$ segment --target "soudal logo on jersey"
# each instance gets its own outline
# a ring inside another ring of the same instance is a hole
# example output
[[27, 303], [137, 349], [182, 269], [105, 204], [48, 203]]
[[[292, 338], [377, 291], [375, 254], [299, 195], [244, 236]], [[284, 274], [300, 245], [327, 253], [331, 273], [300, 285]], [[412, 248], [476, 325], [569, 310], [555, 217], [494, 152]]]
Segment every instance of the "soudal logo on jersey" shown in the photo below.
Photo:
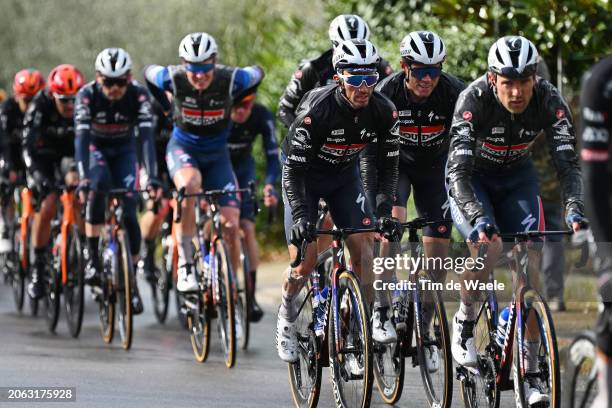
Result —
[[183, 107], [181, 110], [182, 117], [185, 122], [195, 125], [208, 125], [216, 123], [224, 119], [225, 113], [224, 109], [212, 110], [204, 110], [194, 109]]
[[406, 141], [412, 143], [419, 143], [419, 132], [420, 134], [420, 142], [424, 145], [429, 145], [439, 141], [438, 140], [444, 133], [446, 129], [444, 124], [439, 125], [425, 126], [420, 127], [418, 126], [400, 125], [399, 128], [402, 141]]
[[502, 146], [494, 145], [490, 143], [484, 142], [482, 146], [484, 152], [486, 152], [493, 156], [502, 156], [513, 157], [522, 156], [528, 152], [531, 143], [524, 143], [515, 145], [507, 146]]
[[321, 152], [334, 156], [341, 157], [345, 156], [348, 160], [354, 155], [360, 152], [367, 144], [353, 144], [347, 145], [326, 143], [321, 147]]

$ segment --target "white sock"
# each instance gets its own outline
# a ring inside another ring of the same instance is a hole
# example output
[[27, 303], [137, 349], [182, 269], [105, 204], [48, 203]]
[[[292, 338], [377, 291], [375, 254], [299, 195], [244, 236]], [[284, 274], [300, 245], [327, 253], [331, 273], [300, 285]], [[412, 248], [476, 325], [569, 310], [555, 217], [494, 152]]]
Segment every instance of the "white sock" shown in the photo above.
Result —
[[471, 321], [475, 320], [475, 313], [474, 308], [472, 303], [466, 303], [462, 301], [460, 304], [460, 309], [461, 313], [465, 316], [465, 320]]
[[194, 237], [183, 234], [177, 236], [178, 245], [179, 265], [183, 265], [188, 263], [191, 264], [193, 263], [194, 251], [193, 243], [192, 241]]
[[534, 373], [539, 372], [538, 355], [540, 344], [540, 339], [530, 340], [525, 339], [525, 350], [526, 356], [525, 360], [526, 364], [526, 372], [530, 373]]

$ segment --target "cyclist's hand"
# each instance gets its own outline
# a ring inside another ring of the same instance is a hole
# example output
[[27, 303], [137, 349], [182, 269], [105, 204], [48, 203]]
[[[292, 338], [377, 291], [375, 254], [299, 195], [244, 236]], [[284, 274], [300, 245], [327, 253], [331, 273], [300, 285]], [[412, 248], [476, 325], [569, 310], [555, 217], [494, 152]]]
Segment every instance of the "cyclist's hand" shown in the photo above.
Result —
[[565, 220], [569, 228], [570, 228], [575, 232], [579, 231], [579, 230], [588, 228], [588, 221], [584, 215], [579, 212], [579, 211], [575, 209], [571, 209], [567, 212]]
[[84, 179], [80, 181], [76, 191], [78, 196], [79, 202], [83, 205], [86, 203], [88, 194], [90, 190], [90, 182], [88, 179]]
[[148, 182], [147, 186], [147, 190], [149, 194], [151, 200], [156, 201], [160, 200], [162, 198], [163, 194], [163, 190], [161, 186], [161, 182], [155, 178], [151, 178]]
[[294, 245], [299, 247], [304, 239], [308, 242], [312, 242], [315, 238], [316, 232], [314, 224], [309, 223], [305, 218], [301, 218], [296, 221], [292, 227], [291, 232], [290, 242]]
[[264, 206], [268, 208], [271, 207], [276, 207], [278, 204], [279, 198], [278, 200], [278, 195], [273, 185], [271, 184], [266, 184], [263, 190], [264, 202]]
[[39, 200], [46, 196], [51, 190], [51, 181], [46, 177], [39, 171], [35, 170], [28, 179], [28, 187], [33, 193], [36, 199]]
[[479, 217], [476, 221], [474, 227], [469, 235], [468, 240], [473, 243], [479, 242], [483, 242], [488, 243], [497, 240], [499, 231], [495, 224], [487, 217]]
[[378, 218], [377, 221], [376, 227], [385, 239], [391, 241], [395, 242], [399, 242], [403, 233], [403, 228], [400, 222], [396, 218], [383, 216]]

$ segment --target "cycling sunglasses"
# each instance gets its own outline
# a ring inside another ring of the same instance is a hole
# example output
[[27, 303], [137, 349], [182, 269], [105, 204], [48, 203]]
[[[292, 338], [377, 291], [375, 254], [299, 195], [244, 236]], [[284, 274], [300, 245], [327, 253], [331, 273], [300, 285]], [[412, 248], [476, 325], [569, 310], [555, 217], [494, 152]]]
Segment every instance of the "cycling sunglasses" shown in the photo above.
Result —
[[102, 79], [102, 83], [104, 87], [110, 88], [114, 85], [116, 85], [119, 87], [123, 87], [127, 86], [128, 82], [128, 78], [110, 78], [106, 77]]
[[442, 69], [441, 67], [428, 67], [412, 68], [411, 66], [410, 70], [412, 73], [416, 78], [416, 79], [421, 80], [428, 76], [432, 79], [438, 78], [441, 75]]
[[185, 65], [185, 69], [190, 72], [195, 74], [200, 73], [206, 73], [210, 71], [215, 68], [215, 63], [200, 64], [196, 64], [186, 63]]
[[75, 96], [68, 95], [64, 95], [55, 93], [53, 95], [55, 99], [59, 101], [60, 103], [65, 104], [74, 103], [76, 98], [75, 97]]
[[354, 87], [360, 87], [365, 81], [366, 87], [372, 87], [376, 85], [378, 81], [379, 77], [379, 73], [374, 73], [372, 74], [346, 74], [348, 75], [343, 74], [339, 75], [347, 85]]

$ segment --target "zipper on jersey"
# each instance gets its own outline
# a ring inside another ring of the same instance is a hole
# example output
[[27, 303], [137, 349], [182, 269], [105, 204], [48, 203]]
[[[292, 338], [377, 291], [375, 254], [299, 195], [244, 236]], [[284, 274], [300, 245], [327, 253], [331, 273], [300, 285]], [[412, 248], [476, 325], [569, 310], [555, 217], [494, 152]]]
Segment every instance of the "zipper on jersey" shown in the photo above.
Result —
[[508, 163], [508, 159], [510, 152], [512, 144], [513, 130], [513, 126], [514, 120], [515, 118], [513, 113], [510, 113], [510, 118], [509, 125], [508, 130], [509, 128], [509, 135], [507, 143], [506, 155], [504, 159], [504, 164]]

